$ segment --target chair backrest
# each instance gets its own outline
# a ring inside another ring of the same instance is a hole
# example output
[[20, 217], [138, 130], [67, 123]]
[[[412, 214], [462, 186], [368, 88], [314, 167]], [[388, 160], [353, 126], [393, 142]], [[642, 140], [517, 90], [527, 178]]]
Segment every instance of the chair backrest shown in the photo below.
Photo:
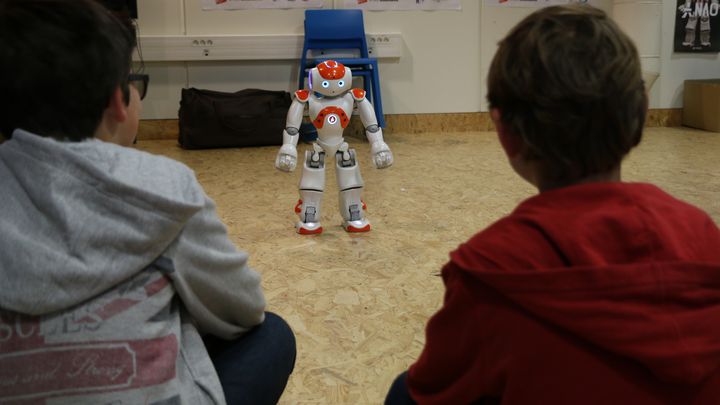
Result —
[[369, 54], [365, 34], [362, 10], [354, 9], [323, 9], [319, 10], [306, 10], [304, 27], [305, 34], [303, 56], [304, 59], [308, 51], [313, 50], [331, 49], [336, 50], [357, 50], [360, 58], [368, 58]]

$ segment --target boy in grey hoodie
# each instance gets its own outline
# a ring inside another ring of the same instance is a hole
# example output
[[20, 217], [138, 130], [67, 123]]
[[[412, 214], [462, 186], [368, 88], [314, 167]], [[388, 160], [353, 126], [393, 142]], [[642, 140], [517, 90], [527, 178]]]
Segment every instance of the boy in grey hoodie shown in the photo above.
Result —
[[[125, 23], [91, 0], [2, 0], [0, 4], [0, 92], [6, 101], [0, 113], [0, 133], [7, 139], [0, 148], [0, 403], [95, 404], [175, 404], [274, 403], [279, 399], [294, 365], [295, 343], [289, 327], [276, 315], [266, 313], [259, 275], [248, 267], [248, 256], [232, 244], [210, 198], [205, 193], [191, 170], [179, 162], [128, 148], [136, 135], [141, 105], [147, 86], [147, 76], [129, 72], [135, 37], [130, 20]], [[213, 343], [206, 348], [202, 335]]]

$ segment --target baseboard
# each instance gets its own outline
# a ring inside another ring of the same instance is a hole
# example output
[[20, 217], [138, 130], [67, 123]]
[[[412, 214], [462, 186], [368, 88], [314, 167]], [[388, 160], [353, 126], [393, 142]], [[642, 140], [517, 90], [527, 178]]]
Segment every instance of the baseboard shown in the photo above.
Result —
[[646, 127], [677, 127], [682, 126], [682, 108], [677, 108], [675, 109], [650, 109], [646, 118]]
[[[494, 126], [487, 112], [476, 112], [472, 113], [407, 114], [385, 115], [386, 124], [385, 133], [410, 133], [414, 134], [430, 132], [434, 133], [445, 132], [494, 131]], [[138, 132], [138, 140], [177, 139], [179, 130], [177, 118], [166, 120], [141, 120]], [[653, 109], [649, 110], [646, 122], [646, 127], [674, 127], [682, 125], [682, 109]], [[363, 127], [358, 117], [353, 117], [349, 126], [346, 130], [346, 136], [362, 136]]]

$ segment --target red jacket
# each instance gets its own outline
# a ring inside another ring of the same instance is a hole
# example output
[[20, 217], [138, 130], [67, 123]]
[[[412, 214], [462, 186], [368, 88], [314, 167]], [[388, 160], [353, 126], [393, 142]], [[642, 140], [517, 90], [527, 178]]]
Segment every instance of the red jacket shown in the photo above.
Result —
[[446, 290], [443, 307], [428, 321], [426, 345], [418, 361], [409, 370], [408, 387], [414, 399], [420, 403], [463, 404], [490, 397], [506, 404], [720, 404], [720, 230], [710, 217], [699, 209], [678, 200], [649, 184], [599, 183], [574, 186], [545, 192], [522, 203], [514, 212], [478, 234], [450, 254], [451, 259], [442, 272]]

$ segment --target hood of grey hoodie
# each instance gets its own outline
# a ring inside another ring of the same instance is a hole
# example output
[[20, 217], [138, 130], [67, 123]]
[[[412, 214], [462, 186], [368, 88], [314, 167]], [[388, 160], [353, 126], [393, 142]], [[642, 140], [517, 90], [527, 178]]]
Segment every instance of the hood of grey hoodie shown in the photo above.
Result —
[[193, 173], [187, 166], [173, 160], [94, 139], [78, 142], [62, 142], [17, 130], [11, 139], [0, 145], [0, 300], [0, 308], [30, 315], [41, 315], [74, 306], [128, 279], [154, 261], [177, 237], [190, 217], [203, 207], [206, 198]]

